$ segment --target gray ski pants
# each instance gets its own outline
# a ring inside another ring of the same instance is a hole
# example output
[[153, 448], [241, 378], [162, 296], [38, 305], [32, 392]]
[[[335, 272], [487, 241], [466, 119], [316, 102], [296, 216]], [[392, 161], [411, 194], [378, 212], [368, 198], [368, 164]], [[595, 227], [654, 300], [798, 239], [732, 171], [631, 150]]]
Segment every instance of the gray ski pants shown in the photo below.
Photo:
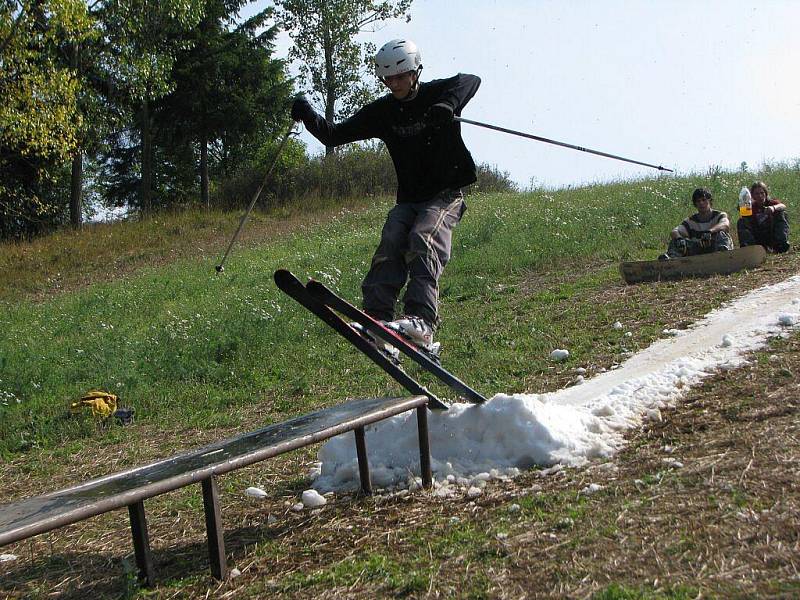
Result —
[[460, 221], [466, 208], [461, 190], [445, 190], [429, 202], [396, 204], [389, 212], [383, 228], [380, 243], [373, 257], [370, 269], [362, 283], [363, 309], [375, 318], [389, 321], [394, 319], [395, 304], [403, 286], [408, 283], [403, 300], [405, 314], [421, 317], [434, 328], [438, 321], [438, 281], [450, 257], [453, 230]]

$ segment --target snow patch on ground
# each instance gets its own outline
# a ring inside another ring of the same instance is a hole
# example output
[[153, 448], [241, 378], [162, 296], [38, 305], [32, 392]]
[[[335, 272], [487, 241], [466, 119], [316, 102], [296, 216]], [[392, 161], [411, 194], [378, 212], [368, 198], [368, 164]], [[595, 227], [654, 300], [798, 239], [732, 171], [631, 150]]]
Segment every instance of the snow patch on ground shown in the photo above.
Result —
[[[510, 477], [535, 465], [580, 465], [591, 459], [610, 457], [624, 445], [624, 431], [640, 425], [644, 419], [661, 419], [661, 409], [673, 406], [689, 389], [717, 370], [738, 367], [746, 361], [745, 354], [764, 346], [770, 337], [785, 335], [800, 323], [800, 275], [781, 283], [757, 289], [711, 313], [689, 329], [664, 331], [670, 337], [660, 340], [616, 368], [568, 389], [546, 394], [498, 393], [483, 405], [455, 404], [447, 411], [429, 413], [429, 433], [436, 492], [441, 495], [452, 494], [454, 485], [464, 488], [472, 498], [479, 494], [486, 479]], [[403, 489], [418, 486], [419, 458], [416, 417], [412, 410], [367, 428], [367, 443], [373, 486], [386, 489]], [[335, 437], [322, 446], [319, 455], [321, 466], [313, 488], [321, 491], [358, 489], [358, 466], [351, 434]], [[683, 466], [676, 459], [670, 459], [672, 468]]]

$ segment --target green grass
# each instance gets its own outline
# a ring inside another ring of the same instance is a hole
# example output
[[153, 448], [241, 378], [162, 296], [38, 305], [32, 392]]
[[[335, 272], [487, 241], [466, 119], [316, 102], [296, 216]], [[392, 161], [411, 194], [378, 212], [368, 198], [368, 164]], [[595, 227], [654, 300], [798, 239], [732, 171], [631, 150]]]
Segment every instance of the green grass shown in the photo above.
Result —
[[[69, 403], [91, 388], [108, 390], [120, 395], [122, 404], [135, 407], [138, 421], [165, 431], [178, 427], [237, 426], [241, 407], [257, 402], [270, 419], [281, 419], [349, 397], [402, 391], [275, 287], [270, 276], [276, 268], [289, 268], [302, 277], [312, 276], [339, 289], [348, 298], [358, 301], [360, 281], [367, 269], [390, 200], [355, 210], [342, 210], [318, 227], [285, 213], [289, 233], [236, 249], [221, 276], [214, 273], [215, 248], [211, 247], [207, 232], [231, 226], [230, 216], [219, 222], [219, 215], [164, 216], [151, 221], [104, 226], [79, 237], [65, 234], [37, 247], [40, 254], [57, 257], [52, 268], [41, 262], [19, 281], [3, 278], [0, 354], [0, 455], [8, 457], [35, 447], [48, 449], [68, 442], [113, 439], [115, 433], [66, 416]], [[659, 334], [659, 321], [650, 319], [636, 331], [636, 340], [627, 341], [610, 328], [586, 326], [615, 320], [619, 306], [585, 306], [580, 298], [617, 282], [618, 260], [652, 258], [662, 250], [669, 230], [692, 210], [688, 198], [696, 185], [710, 185], [718, 199], [715, 206], [732, 211], [738, 189], [755, 177], [742, 173], [699, 177], [658, 179], [519, 194], [475, 195], [468, 198], [469, 209], [455, 236], [453, 258], [441, 283], [443, 325], [439, 331], [448, 366], [485, 392], [532, 390], [539, 375], [554, 369], [548, 358], [551, 348], [570, 343], [571, 359], [554, 368], [562, 374], [599, 350], [620, 354], [631, 343], [644, 344]], [[163, 244], [170, 235], [185, 241], [177, 261], [154, 260], [155, 267], [139, 267], [120, 278], [95, 274], [95, 282], [35, 300], [26, 294], [36, 276], [45, 279], [66, 269], [76, 270], [92, 251], [117, 258], [148, 251], [137, 243]], [[796, 169], [772, 168], [766, 176], [776, 196], [800, 197], [800, 178]], [[0, 246], [0, 264], [10, 265], [26, 251], [17, 244]], [[204, 250], [191, 257], [193, 228], [203, 232]], [[80, 239], [79, 249], [71, 259], [70, 248], [53, 246]], [[530, 279], [548, 282], [532, 290]]]
[[282, 592], [297, 591], [313, 586], [336, 587], [349, 586], [358, 580], [367, 583], [379, 583], [391, 589], [396, 593], [402, 595], [425, 590], [429, 583], [431, 567], [422, 570], [410, 569], [393, 558], [380, 554], [367, 554], [356, 560], [344, 560], [328, 568], [308, 573], [300, 571], [293, 573], [272, 592]]
[[616, 584], [613, 584], [597, 594], [592, 595], [592, 600], [691, 600], [698, 597], [698, 593], [696, 589], [688, 586], [677, 586], [664, 591], [655, 591], [629, 587]]

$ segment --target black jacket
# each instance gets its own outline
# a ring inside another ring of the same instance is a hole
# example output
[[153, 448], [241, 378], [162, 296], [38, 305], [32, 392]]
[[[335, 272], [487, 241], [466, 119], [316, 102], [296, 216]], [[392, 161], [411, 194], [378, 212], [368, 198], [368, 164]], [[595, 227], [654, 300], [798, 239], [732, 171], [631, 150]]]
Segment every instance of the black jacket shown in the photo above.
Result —
[[400, 101], [388, 94], [365, 106], [348, 119], [338, 124], [332, 124], [316, 113], [304, 119], [304, 123], [309, 132], [326, 146], [336, 146], [359, 140], [378, 138], [385, 143], [395, 166], [398, 186], [397, 191], [397, 203], [425, 202], [447, 189], [456, 189], [476, 182], [475, 164], [461, 137], [460, 123], [450, 122], [438, 128], [426, 121], [425, 113], [433, 104], [447, 104], [457, 117], [477, 90], [481, 80], [475, 75], [459, 74], [450, 78], [421, 83], [416, 97], [408, 101]]

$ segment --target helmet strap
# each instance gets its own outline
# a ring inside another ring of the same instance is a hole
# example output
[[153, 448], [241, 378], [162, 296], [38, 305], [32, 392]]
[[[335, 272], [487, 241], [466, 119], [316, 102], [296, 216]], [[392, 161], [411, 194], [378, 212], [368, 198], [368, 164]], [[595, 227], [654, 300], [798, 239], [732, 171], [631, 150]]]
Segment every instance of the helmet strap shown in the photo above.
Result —
[[402, 100], [405, 102], [412, 100], [417, 96], [419, 89], [419, 81], [420, 73], [422, 69], [422, 65], [420, 65], [414, 73], [414, 81], [408, 95]]
[[419, 80], [421, 72], [423, 68], [422, 64], [416, 69], [415, 73], [414, 82], [412, 88], [414, 91], [418, 90], [419, 86]]

